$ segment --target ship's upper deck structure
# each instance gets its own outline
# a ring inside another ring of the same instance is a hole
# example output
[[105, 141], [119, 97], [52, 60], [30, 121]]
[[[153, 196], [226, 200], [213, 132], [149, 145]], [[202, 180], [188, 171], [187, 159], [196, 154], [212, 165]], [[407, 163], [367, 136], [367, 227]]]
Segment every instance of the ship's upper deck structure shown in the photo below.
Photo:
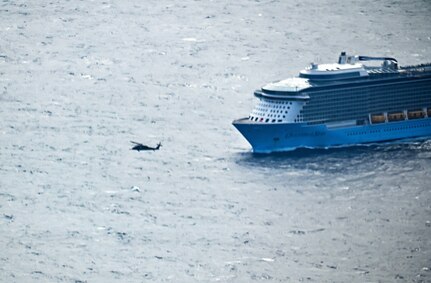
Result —
[[[382, 80], [423, 76], [431, 76], [431, 63], [412, 66], [399, 67], [396, 59], [388, 57], [350, 56], [342, 52], [337, 63], [329, 64], [319, 64], [311, 63], [310, 66], [301, 71], [298, 77], [294, 77], [275, 82], [270, 83], [255, 91], [256, 97], [262, 97], [284, 99], [304, 99], [308, 97], [307, 93], [315, 89], [333, 87], [337, 85], [341, 85], [360, 83], [375, 82]], [[364, 61], [384, 61], [380, 66], [367, 66], [362, 63]]]
[[[396, 59], [388, 57], [349, 56], [342, 52], [337, 63], [331, 64], [312, 64], [307, 68], [299, 72], [299, 76], [268, 84], [253, 93], [262, 101], [251, 117], [259, 117], [258, 122], [264, 117], [263, 121], [290, 122], [305, 122], [315, 124], [345, 121], [366, 120], [372, 113], [389, 113], [431, 108], [431, 64], [426, 64], [411, 66], [399, 67]], [[289, 113], [284, 113], [278, 117], [280, 113], [277, 104], [293, 103]], [[379, 61], [383, 63], [379, 66], [372, 63], [370, 67], [362, 63], [366, 61]], [[289, 120], [284, 120], [284, 114], [291, 114], [293, 108], [296, 114]], [[275, 110], [276, 117], [271, 116]]]

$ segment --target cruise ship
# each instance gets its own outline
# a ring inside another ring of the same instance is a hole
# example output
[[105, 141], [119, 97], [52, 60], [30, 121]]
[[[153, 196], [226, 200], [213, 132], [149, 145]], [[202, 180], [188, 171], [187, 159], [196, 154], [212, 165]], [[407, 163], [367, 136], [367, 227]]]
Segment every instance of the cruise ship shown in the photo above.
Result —
[[431, 137], [431, 63], [412, 66], [399, 66], [396, 59], [389, 57], [352, 56], [342, 52], [337, 63], [329, 64], [313, 64], [301, 71], [298, 76], [267, 84], [254, 92], [257, 102], [249, 116], [233, 121], [233, 124], [251, 145], [255, 153], [267, 153], [293, 150], [299, 148], [326, 148], [392, 141], [396, 140]]

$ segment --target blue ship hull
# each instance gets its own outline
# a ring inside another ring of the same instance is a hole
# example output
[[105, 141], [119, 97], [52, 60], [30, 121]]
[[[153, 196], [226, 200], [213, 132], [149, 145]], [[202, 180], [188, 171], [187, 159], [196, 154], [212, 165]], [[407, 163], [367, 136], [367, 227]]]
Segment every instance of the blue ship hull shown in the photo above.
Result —
[[370, 143], [384, 142], [403, 139], [426, 137], [431, 137], [431, 118], [418, 119], [367, 125], [362, 125], [346, 127], [328, 127], [322, 124], [318, 125], [308, 125], [305, 123], [276, 123], [272, 124], [251, 122], [246, 118], [235, 120], [233, 124], [249, 142], [256, 153], [266, 153], [288, 151], [300, 148], [325, 148], [346, 146]]

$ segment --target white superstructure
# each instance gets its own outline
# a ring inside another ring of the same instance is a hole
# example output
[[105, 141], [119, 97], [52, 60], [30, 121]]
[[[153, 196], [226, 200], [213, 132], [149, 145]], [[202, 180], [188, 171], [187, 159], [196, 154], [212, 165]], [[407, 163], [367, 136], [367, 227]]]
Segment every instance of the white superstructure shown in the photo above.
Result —
[[[337, 63], [329, 64], [312, 64], [308, 67], [300, 71], [299, 76], [285, 79], [280, 81], [270, 83], [264, 86], [259, 90], [255, 91], [255, 95], [259, 100], [248, 119], [253, 122], [262, 123], [304, 123], [303, 110], [310, 98], [307, 89], [324, 86], [335, 81], [339, 81], [348, 82], [352, 80], [365, 79], [369, 77], [371, 73], [391, 73], [398, 72], [397, 62], [394, 58], [384, 57], [352, 56], [342, 52]], [[364, 66], [360, 61], [369, 61], [372, 60], [383, 60], [382, 67], [372, 67]], [[335, 100], [330, 103], [335, 105]]]
[[302, 122], [302, 117], [300, 112], [305, 102], [301, 101], [277, 100], [264, 98], [260, 98], [259, 102], [256, 104], [249, 117], [249, 120], [256, 122], [271, 123], [293, 123]]

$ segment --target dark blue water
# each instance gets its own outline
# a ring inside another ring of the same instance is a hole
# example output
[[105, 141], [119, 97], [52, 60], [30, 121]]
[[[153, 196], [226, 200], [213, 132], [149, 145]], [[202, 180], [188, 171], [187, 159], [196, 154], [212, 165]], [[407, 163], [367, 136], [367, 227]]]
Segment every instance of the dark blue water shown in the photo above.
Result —
[[[325, 1], [238, 1], [231, 3], [221, 1], [172, 3], [164, 1], [36, 1], [2, 1], [0, 8], [0, 282], [299, 282], [429, 282], [431, 277], [431, 201], [431, 144], [428, 140], [324, 150], [300, 150], [283, 154], [257, 155], [231, 124], [232, 120], [249, 115], [254, 103], [252, 92], [263, 84], [293, 75], [310, 62], [334, 62], [340, 51], [364, 55], [396, 57], [403, 66], [431, 61], [431, 5], [426, 1], [393, 2], [395, 1]], [[131, 140], [154, 146], [161, 141], [161, 150], [152, 152], [131, 151]]]

